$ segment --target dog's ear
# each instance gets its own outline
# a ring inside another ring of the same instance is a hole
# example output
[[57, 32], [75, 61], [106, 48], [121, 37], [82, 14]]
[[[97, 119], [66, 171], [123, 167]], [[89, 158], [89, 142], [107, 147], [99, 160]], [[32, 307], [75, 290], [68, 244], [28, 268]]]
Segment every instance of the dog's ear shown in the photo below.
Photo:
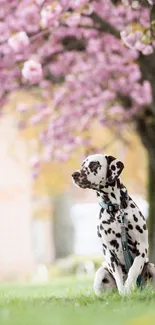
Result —
[[111, 184], [112, 183], [119, 177], [121, 173], [124, 168], [124, 164], [120, 161], [112, 156], [107, 156], [107, 178], [106, 176], [107, 183]]

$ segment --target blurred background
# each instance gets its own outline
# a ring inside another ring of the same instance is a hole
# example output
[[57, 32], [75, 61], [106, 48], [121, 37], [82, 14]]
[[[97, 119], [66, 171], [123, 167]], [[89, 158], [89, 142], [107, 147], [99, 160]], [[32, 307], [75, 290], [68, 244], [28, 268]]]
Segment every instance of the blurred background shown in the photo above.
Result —
[[[46, 282], [58, 276], [87, 274], [92, 276], [103, 260], [102, 253], [96, 231], [97, 218], [99, 207], [95, 193], [89, 190], [83, 190], [72, 185], [71, 173], [79, 168], [82, 161], [87, 155], [96, 152], [113, 155], [123, 161], [126, 166], [121, 177], [130, 194], [146, 217], [151, 220], [151, 254], [155, 261], [154, 237], [155, 225], [153, 218], [155, 205], [155, 171], [154, 164], [155, 152], [154, 147], [155, 135], [154, 88], [155, 82], [154, 51], [147, 38], [140, 48], [126, 47], [128, 34], [120, 41], [120, 31], [126, 30], [128, 25], [133, 26], [132, 41], [135, 32], [139, 31], [138, 38], [146, 35], [149, 13], [149, 4], [140, 5], [138, 1], [131, 1], [135, 4], [131, 7], [128, 1], [69, 1], [59, 1], [26, 0], [22, 1], [11, 1], [0, 8], [0, 66], [1, 102], [0, 139], [0, 281]], [[149, 202], [152, 206], [149, 214]]]
[[[17, 92], [6, 107], [7, 114], [0, 120], [0, 149], [1, 155], [0, 166], [0, 207], [1, 211], [0, 216], [0, 281], [19, 281], [46, 282], [56, 276], [87, 274], [93, 275], [96, 269], [102, 261], [102, 252], [96, 230], [97, 220], [100, 207], [97, 202], [96, 194], [90, 190], [83, 190], [72, 184], [71, 173], [80, 166], [82, 160], [85, 156], [84, 152], [75, 152], [72, 158], [65, 162], [53, 162], [43, 165], [37, 178], [32, 178], [31, 157], [34, 149], [37, 145], [33, 138], [34, 129], [18, 130], [16, 126], [16, 116], [12, 114], [12, 104], [16, 105], [21, 96]], [[125, 164], [125, 169], [123, 173], [123, 180], [132, 196], [139, 206], [146, 217], [148, 216], [148, 203], [146, 199], [146, 154], [135, 132], [126, 131], [123, 135], [123, 141], [116, 139], [109, 129], [104, 129], [104, 138], [102, 129], [94, 124], [91, 129], [94, 147], [105, 139], [108, 144], [105, 152], [120, 158]], [[29, 93], [24, 93], [24, 97], [26, 103], [29, 97]]]

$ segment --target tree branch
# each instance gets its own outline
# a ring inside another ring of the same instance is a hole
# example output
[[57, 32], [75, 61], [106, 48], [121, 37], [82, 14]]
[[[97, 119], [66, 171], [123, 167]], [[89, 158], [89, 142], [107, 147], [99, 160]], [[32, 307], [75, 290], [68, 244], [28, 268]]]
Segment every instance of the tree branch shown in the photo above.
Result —
[[93, 12], [90, 16], [95, 24], [99, 25], [100, 27], [100, 31], [102, 31], [112, 35], [119, 39], [120, 39], [120, 32], [112, 25], [106, 21], [105, 21], [99, 16], [94, 12]]

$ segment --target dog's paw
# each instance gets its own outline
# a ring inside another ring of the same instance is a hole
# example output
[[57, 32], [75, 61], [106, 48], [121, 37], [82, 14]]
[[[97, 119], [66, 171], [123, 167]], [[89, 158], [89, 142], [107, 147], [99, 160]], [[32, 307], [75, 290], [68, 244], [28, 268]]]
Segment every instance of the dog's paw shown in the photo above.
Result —
[[125, 283], [124, 288], [125, 295], [129, 295], [133, 292], [135, 287], [132, 285], [134, 284], [130, 285], [127, 283]]
[[130, 295], [131, 291], [131, 288], [127, 286], [125, 286], [124, 289], [124, 295], [127, 295], [125, 296]]
[[126, 295], [125, 292], [125, 287], [124, 286], [120, 288], [118, 288], [118, 291], [121, 296], [125, 296]]
[[132, 292], [133, 288], [129, 287], [131, 286], [125, 285], [124, 286], [118, 289], [120, 295], [122, 296], [126, 296], [130, 294]]

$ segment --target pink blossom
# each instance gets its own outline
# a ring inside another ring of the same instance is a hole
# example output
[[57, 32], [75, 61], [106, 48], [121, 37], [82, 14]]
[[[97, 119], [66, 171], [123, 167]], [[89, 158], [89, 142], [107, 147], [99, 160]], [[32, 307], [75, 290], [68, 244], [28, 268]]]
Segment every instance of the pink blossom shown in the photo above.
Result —
[[26, 33], [24, 32], [20, 32], [14, 35], [9, 38], [8, 42], [12, 49], [16, 52], [20, 52], [24, 51], [25, 48], [29, 46], [29, 39]]
[[21, 120], [19, 121], [17, 121], [17, 127], [19, 130], [23, 130], [27, 128], [26, 122]]
[[40, 112], [39, 114], [33, 115], [29, 120], [29, 124], [31, 125], [35, 125], [40, 123], [41, 121], [42, 123], [43, 117], [43, 116]]
[[62, 7], [58, 1], [55, 1], [50, 5], [42, 9], [41, 14], [41, 23], [44, 28], [50, 26], [58, 26], [58, 22], [57, 20], [60, 15], [62, 11]]
[[145, 55], [149, 55], [153, 53], [153, 47], [150, 45], [149, 45], [145, 46], [145, 47], [142, 51], [143, 54]]
[[149, 55], [153, 53], [153, 47], [152, 45], [148, 45], [144, 43], [143, 43], [142, 39], [142, 35], [143, 35], [141, 31], [137, 31], [134, 33], [127, 34], [126, 30], [121, 32], [121, 37], [123, 41], [129, 48], [134, 49], [134, 48], [140, 51], [145, 55]]
[[52, 150], [50, 145], [46, 145], [44, 148], [43, 152], [42, 157], [43, 162], [50, 162], [52, 157]]
[[70, 27], [75, 26], [79, 24], [80, 20], [81, 17], [79, 13], [76, 13], [72, 14], [65, 20], [66, 24]]
[[144, 48], [145, 50], [146, 45], [140, 41], [137, 41], [136, 45], [135, 46], [136, 49], [142, 52], [143, 52]]
[[18, 112], [19, 112], [23, 113], [28, 111], [28, 105], [23, 103], [24, 104], [20, 103], [22, 104], [18, 104], [16, 108]]
[[153, 5], [155, 2], [154, 0], [147, 0], [150, 5]]
[[85, 5], [89, 3], [89, 0], [71, 0], [70, 2], [70, 6], [74, 9], [78, 9], [83, 5]]
[[[10, 93], [16, 89], [27, 88], [29, 92], [34, 85], [37, 96], [37, 103], [31, 108], [22, 101], [17, 107], [19, 120], [18, 127], [22, 129], [31, 125], [39, 126], [40, 133], [35, 141], [41, 141], [41, 151], [38, 158], [36, 154], [31, 164], [33, 176], [37, 177], [40, 171], [41, 161], [49, 161], [53, 159], [65, 161], [73, 150], [75, 151], [77, 146], [86, 147], [91, 151], [92, 141], [91, 137], [82, 137], [83, 130], [87, 135], [95, 120], [103, 126], [121, 129], [125, 123], [132, 119], [152, 103], [152, 93], [150, 81], [145, 80], [143, 72], [139, 65], [139, 51], [144, 55], [152, 54], [155, 42], [150, 40], [149, 28], [150, 24], [150, 6], [143, 7], [139, 0], [138, 4], [132, 1], [132, 5], [124, 6], [121, 1], [115, 2], [111, 0], [58, 0], [38, 0], [8, 1], [0, 0], [3, 5], [0, 9], [0, 39], [1, 43], [0, 48], [0, 103], [3, 104]], [[104, 32], [99, 24], [93, 23], [92, 12], [100, 16], [104, 22], [112, 25], [121, 33], [122, 41], [114, 36]], [[124, 109], [123, 96], [129, 97], [129, 109]], [[77, 43], [82, 47], [77, 50], [73, 48], [67, 50], [68, 46]], [[141, 30], [135, 31], [135, 26]]]
[[13, 66], [14, 66], [15, 62], [15, 57], [13, 52], [12, 54], [12, 50], [8, 44], [4, 44], [0, 46], [0, 68], [7, 68], [7, 69]]
[[0, 43], [1, 43], [7, 40], [10, 34], [7, 24], [3, 22], [0, 22]]
[[134, 33], [132, 33], [128, 34], [124, 31], [121, 32], [121, 37], [123, 41], [129, 48], [133, 48], [135, 47], [137, 42], [141, 39], [142, 35], [142, 32], [141, 31], [137, 31]]
[[35, 0], [36, 4], [40, 6], [46, 1], [44, 0]]
[[60, 161], [60, 162], [64, 162], [68, 160], [69, 156], [68, 153], [67, 153], [62, 150], [56, 150], [54, 153], [54, 159]]
[[31, 167], [34, 168], [38, 168], [40, 165], [40, 160], [38, 156], [34, 154], [30, 159], [30, 161], [29, 162]]
[[91, 15], [93, 12], [93, 8], [92, 4], [88, 3], [84, 8], [83, 13], [86, 15]]
[[4, 19], [5, 16], [7, 16], [9, 9], [7, 5], [6, 0], [5, 3], [2, 5], [0, 5], [0, 18], [1, 20]]
[[51, 115], [51, 111], [53, 111], [48, 107], [44, 109], [42, 113], [43, 117], [47, 117]]
[[115, 105], [111, 106], [110, 111], [110, 115], [123, 114], [123, 107], [122, 106], [117, 104], [118, 105]]
[[42, 80], [43, 76], [43, 74], [42, 67], [40, 63], [33, 60], [30, 60], [25, 62], [22, 70], [22, 74], [25, 80], [26, 80], [33, 84], [38, 83]]
[[23, 9], [23, 11], [20, 10], [18, 14], [19, 16], [20, 23], [22, 27], [23, 28], [28, 32], [33, 33], [37, 32], [39, 29], [40, 15], [37, 6], [33, 4], [33, 5], [27, 7]]
[[35, 180], [37, 180], [35, 179], [39, 176], [40, 172], [39, 168], [35, 168], [33, 169], [32, 170], [32, 179]]
[[60, 0], [60, 3], [63, 9], [66, 10], [69, 8], [70, 2], [72, 0], [68, 1], [70, 0]]

